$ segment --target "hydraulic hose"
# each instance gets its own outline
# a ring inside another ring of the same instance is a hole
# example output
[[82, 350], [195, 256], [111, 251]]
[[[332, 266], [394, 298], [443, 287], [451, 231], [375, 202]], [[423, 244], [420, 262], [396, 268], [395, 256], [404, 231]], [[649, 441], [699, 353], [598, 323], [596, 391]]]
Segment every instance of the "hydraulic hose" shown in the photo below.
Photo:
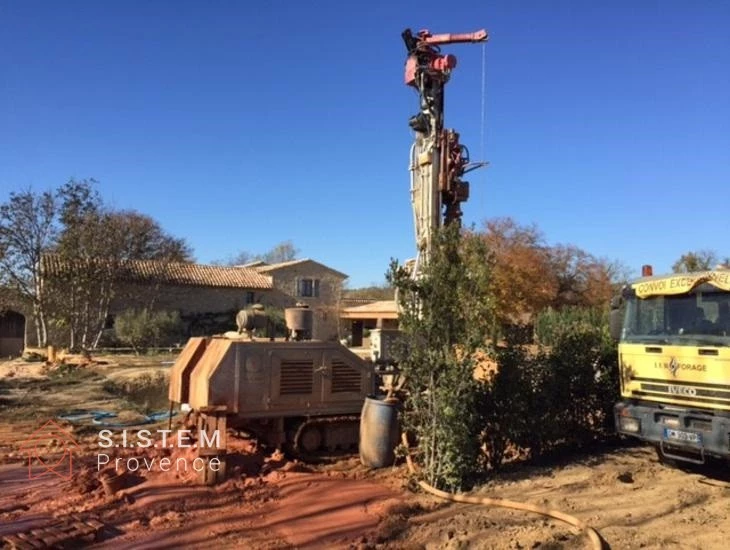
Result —
[[[551, 510], [541, 506], [496, 498], [468, 496], [450, 493], [435, 488], [420, 479], [417, 484], [425, 491], [437, 497], [448, 501], [489, 506], [494, 506], [535, 513], [561, 521], [588, 535], [592, 546], [596, 550], [602, 550], [604, 546], [600, 536], [597, 531], [577, 518], [559, 511]], [[406, 460], [410, 474], [416, 474], [416, 470], [409, 452], [406, 452]], [[409, 448], [407, 437], [403, 433], [402, 440], [404, 445]]]

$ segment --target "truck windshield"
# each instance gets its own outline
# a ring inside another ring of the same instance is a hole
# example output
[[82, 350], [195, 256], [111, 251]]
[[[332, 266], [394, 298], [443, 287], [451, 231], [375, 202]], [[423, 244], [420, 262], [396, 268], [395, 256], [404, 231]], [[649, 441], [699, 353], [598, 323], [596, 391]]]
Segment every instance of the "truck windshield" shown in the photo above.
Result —
[[711, 285], [704, 284], [689, 293], [671, 296], [655, 296], [639, 300], [635, 295], [628, 296], [621, 341], [628, 343], [656, 343], [669, 345], [720, 346], [730, 346], [730, 292], [723, 291]]

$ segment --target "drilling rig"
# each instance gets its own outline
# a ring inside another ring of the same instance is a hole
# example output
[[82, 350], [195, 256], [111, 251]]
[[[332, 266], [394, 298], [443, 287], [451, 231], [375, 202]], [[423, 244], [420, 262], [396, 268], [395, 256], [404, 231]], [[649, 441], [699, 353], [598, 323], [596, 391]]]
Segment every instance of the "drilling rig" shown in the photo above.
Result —
[[454, 55], [441, 53], [440, 46], [449, 44], [486, 42], [489, 38], [486, 30], [460, 34], [432, 34], [427, 30], [421, 30], [415, 36], [409, 28], [401, 34], [408, 52], [405, 67], [405, 84], [417, 90], [420, 102], [419, 112], [410, 118], [409, 125], [415, 133], [415, 139], [410, 151], [411, 199], [413, 208], [417, 254], [412, 273], [414, 278], [418, 278], [430, 255], [432, 234], [439, 227], [453, 223], [461, 224], [461, 203], [469, 199], [469, 183], [462, 178], [469, 172], [487, 164], [483, 162], [471, 162], [468, 149], [459, 142], [460, 136], [455, 130], [444, 128], [445, 87], [458, 61]]
[[[484, 162], [471, 162], [468, 148], [460, 143], [460, 136], [455, 130], [444, 128], [445, 88], [458, 61], [454, 55], [441, 53], [440, 46], [461, 43], [482, 43], [488, 40], [487, 31], [483, 29], [472, 33], [450, 34], [432, 34], [427, 30], [421, 30], [415, 36], [410, 28], [401, 33], [407, 52], [405, 67], [405, 84], [417, 91], [419, 99], [419, 112], [409, 119], [409, 125], [415, 133], [415, 138], [410, 150], [410, 195], [413, 209], [417, 257], [406, 264], [413, 279], [419, 279], [431, 253], [434, 230], [450, 224], [461, 224], [462, 211], [461, 204], [469, 199], [469, 183], [463, 179], [466, 174], [488, 164]], [[371, 357], [374, 362], [387, 365], [393, 363], [392, 352], [400, 333], [397, 329], [378, 327], [371, 331]], [[394, 300], [399, 303], [398, 295]]]
[[[239, 428], [254, 434], [273, 446], [287, 445], [296, 452], [310, 454], [322, 450], [346, 449], [357, 443], [360, 412], [367, 397], [378, 391], [377, 373], [372, 362], [366, 361], [339, 343], [311, 341], [312, 314], [305, 307], [286, 309], [286, 322], [292, 338], [280, 339], [256, 337], [256, 331], [267, 328], [268, 321], [260, 310], [242, 311], [237, 318], [239, 331], [218, 336], [190, 339], [171, 370], [169, 400], [188, 411], [187, 426], [196, 428], [199, 441], [216, 441], [212, 447], [198, 447], [199, 456], [209, 461], [224, 459], [226, 452], [225, 434], [228, 428]], [[486, 163], [471, 163], [467, 148], [459, 143], [459, 133], [444, 127], [444, 88], [456, 64], [455, 56], [440, 54], [440, 45], [487, 41], [486, 30], [465, 34], [432, 34], [424, 30], [415, 35], [407, 29], [402, 34], [407, 50], [405, 83], [418, 91], [420, 111], [408, 121], [415, 134], [415, 142], [411, 149], [411, 198], [413, 206], [418, 254], [412, 274], [417, 278], [429, 255], [433, 231], [444, 224], [461, 223], [461, 203], [469, 198], [469, 185], [462, 176]], [[225, 478], [225, 469], [212, 471], [206, 468], [200, 477], [204, 483], [214, 483]]]

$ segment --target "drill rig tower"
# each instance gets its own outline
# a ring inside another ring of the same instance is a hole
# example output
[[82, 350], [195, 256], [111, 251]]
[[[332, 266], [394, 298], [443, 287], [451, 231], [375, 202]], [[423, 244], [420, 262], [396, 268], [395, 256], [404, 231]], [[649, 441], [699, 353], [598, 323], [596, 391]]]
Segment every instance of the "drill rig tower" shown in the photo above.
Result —
[[442, 55], [439, 46], [448, 44], [485, 42], [489, 38], [485, 30], [461, 34], [432, 34], [427, 30], [422, 30], [415, 35], [407, 28], [402, 34], [408, 53], [405, 68], [405, 83], [418, 91], [421, 110], [408, 121], [415, 134], [415, 140], [410, 152], [411, 198], [414, 214], [415, 234], [418, 254], [412, 273], [414, 278], [418, 278], [424, 264], [428, 261], [432, 245], [432, 232], [439, 227], [453, 223], [460, 224], [462, 213], [460, 205], [469, 198], [469, 183], [462, 179], [465, 174], [487, 164], [483, 162], [471, 163], [467, 147], [459, 143], [459, 134], [453, 130], [444, 128], [444, 90], [457, 61], [454, 55]]

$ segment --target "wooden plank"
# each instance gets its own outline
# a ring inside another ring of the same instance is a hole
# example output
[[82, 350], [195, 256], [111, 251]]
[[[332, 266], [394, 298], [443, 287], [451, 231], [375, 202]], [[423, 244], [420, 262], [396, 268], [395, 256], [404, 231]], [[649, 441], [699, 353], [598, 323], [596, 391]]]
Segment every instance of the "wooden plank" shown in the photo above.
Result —
[[25, 533], [17, 533], [17, 537], [27, 544], [32, 548], [42, 548], [44, 547], [42, 543], [38, 541], [33, 537]]
[[36, 528], [4, 537], [5, 542], [20, 550], [26, 550], [40, 548], [47, 548], [57, 545], [72, 542], [92, 537], [97, 541], [103, 530], [104, 524], [95, 517], [83, 518], [78, 515], [72, 515], [62, 520], [58, 520], [40, 528]]
[[3, 540], [7, 543], [11, 545], [11, 547], [17, 550], [32, 550], [34, 547], [24, 541], [16, 535], [9, 535], [5, 536]]
[[83, 521], [92, 528], [96, 530], [101, 530], [103, 529], [105, 525], [101, 522], [96, 519], [92, 518], [87, 519]]
[[48, 546], [53, 546], [63, 542], [67, 540], [67, 537], [65, 535], [58, 532], [54, 532], [49, 529], [47, 534], [41, 537], [41, 540]]

